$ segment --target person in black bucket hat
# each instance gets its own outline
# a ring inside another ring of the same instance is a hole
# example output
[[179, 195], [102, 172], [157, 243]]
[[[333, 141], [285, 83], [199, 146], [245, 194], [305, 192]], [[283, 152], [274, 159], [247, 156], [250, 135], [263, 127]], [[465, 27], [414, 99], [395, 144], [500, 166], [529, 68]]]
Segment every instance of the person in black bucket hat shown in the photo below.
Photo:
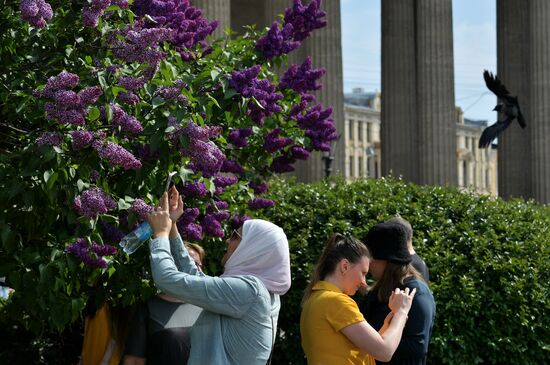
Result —
[[427, 364], [428, 348], [435, 316], [435, 302], [431, 291], [419, 272], [411, 265], [412, 258], [408, 250], [406, 232], [403, 226], [395, 222], [388, 221], [374, 225], [363, 238], [363, 242], [368, 248], [372, 256], [369, 271], [376, 282], [365, 298], [360, 303], [360, 309], [368, 323], [378, 330], [383, 326], [385, 318], [391, 311], [388, 305], [389, 298], [393, 290], [397, 287], [403, 290], [407, 288], [412, 289], [416, 288], [416, 292], [405, 328], [399, 345], [391, 360], [386, 364], [411, 365], [423, 365]]

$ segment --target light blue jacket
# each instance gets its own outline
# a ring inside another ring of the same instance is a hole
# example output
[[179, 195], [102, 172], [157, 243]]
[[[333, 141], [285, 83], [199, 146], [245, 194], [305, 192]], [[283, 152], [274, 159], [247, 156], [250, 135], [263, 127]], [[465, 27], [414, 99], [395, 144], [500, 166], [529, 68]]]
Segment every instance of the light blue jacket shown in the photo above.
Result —
[[174, 239], [158, 238], [150, 241], [151, 266], [153, 278], [158, 288], [168, 294], [204, 309], [191, 331], [191, 351], [188, 365], [265, 365], [271, 352], [280, 306], [279, 295], [269, 293], [264, 285], [257, 277], [250, 275], [234, 277], [208, 277], [198, 270], [179, 236]]

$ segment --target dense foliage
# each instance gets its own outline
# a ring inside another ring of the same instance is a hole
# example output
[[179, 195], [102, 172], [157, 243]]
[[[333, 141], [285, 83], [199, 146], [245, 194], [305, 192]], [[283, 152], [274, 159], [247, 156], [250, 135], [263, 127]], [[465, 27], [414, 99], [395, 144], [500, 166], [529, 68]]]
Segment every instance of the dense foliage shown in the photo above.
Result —
[[281, 203], [274, 208], [261, 214], [283, 227], [290, 241], [293, 278], [291, 291], [283, 297], [283, 305], [279, 319], [281, 331], [275, 350], [275, 364], [305, 364], [299, 334], [300, 300], [313, 265], [328, 237], [333, 232], [340, 232], [362, 237], [371, 226], [398, 214], [409, 220], [414, 228], [414, 243], [418, 253], [423, 257], [430, 269], [431, 286], [437, 305], [437, 315], [429, 351], [429, 363], [434, 364], [501, 364], [510, 363], [539, 365], [550, 363], [550, 328], [546, 322], [550, 312], [550, 211], [534, 203], [517, 200], [509, 202], [484, 196], [471, 195], [451, 189], [438, 187], [421, 187], [388, 179], [356, 181], [350, 184], [325, 182], [308, 185], [279, 182], [273, 189], [272, 198]]
[[116, 247], [120, 239], [146, 217], [163, 191], [168, 172], [176, 171], [175, 184], [185, 199], [186, 209], [178, 224], [183, 237], [191, 241], [209, 240], [219, 244], [228, 225], [241, 223], [251, 211], [272, 207], [275, 202], [260, 196], [268, 190], [267, 179], [275, 173], [291, 171], [297, 159], [307, 159], [312, 150], [330, 150], [330, 143], [337, 137], [330, 109], [315, 103], [312, 92], [321, 86], [317, 82], [325, 70], [313, 68], [311, 59], [299, 66], [290, 66], [279, 82], [275, 66], [285, 67], [286, 54], [298, 47], [311, 32], [327, 24], [316, 0], [305, 6], [298, 0], [285, 13], [282, 21], [265, 30], [250, 29], [244, 35], [209, 39], [218, 22], [205, 19], [187, 0], [92, 0], [88, 1], [32, 0], [0, 0], [0, 52], [1, 56], [0, 85], [1, 148], [0, 167], [0, 274], [15, 291], [3, 310], [26, 328], [36, 332], [61, 330], [80, 318], [86, 303], [108, 301], [117, 306], [128, 306], [154, 294], [145, 248], [130, 257]]

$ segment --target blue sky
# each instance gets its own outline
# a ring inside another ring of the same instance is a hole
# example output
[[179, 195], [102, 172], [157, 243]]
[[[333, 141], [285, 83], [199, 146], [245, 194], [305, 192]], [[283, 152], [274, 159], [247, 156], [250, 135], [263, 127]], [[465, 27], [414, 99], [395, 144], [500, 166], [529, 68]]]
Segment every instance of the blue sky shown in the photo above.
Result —
[[[464, 110], [466, 118], [487, 120], [492, 124], [498, 115], [492, 111], [497, 99], [486, 89], [482, 75], [484, 68], [496, 72], [496, 0], [453, 0], [454, 57], [455, 79], [455, 103]], [[380, 0], [341, 0], [342, 40], [344, 79], [344, 90], [348, 92], [355, 87], [361, 87], [367, 91], [381, 90], [381, 18]]]

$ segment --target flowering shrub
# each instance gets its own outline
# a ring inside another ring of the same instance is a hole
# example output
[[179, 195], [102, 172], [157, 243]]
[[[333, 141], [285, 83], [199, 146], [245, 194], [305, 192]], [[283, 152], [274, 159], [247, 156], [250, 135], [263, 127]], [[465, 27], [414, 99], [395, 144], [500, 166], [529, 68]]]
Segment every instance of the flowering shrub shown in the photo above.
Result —
[[2, 211], [0, 218], [1, 238], [0, 273], [16, 291], [6, 308], [36, 331], [45, 326], [61, 329], [78, 318], [86, 302], [106, 300], [94, 293], [102, 292], [114, 304], [129, 305], [155, 292], [148, 270], [147, 250], [143, 249], [129, 257], [116, 247], [119, 240], [144, 220], [162, 194], [168, 172], [177, 171], [173, 180], [184, 199], [186, 211], [177, 223], [184, 240], [219, 243], [226, 228], [239, 226], [253, 211], [272, 207], [277, 202], [258, 196], [268, 191], [267, 181], [274, 173], [292, 171], [297, 159], [307, 159], [312, 150], [326, 151], [337, 136], [330, 109], [316, 103], [312, 91], [319, 89], [324, 70], [313, 68], [314, 59], [288, 68], [280, 83], [273, 69], [314, 30], [325, 25], [324, 14], [316, 0], [305, 6], [298, 0], [286, 12], [282, 25], [275, 21], [269, 30], [252, 31], [236, 38], [209, 39], [218, 22], [207, 19], [186, 0], [96, 0], [71, 2], [20, 0], [0, 9], [0, 22], [9, 29], [0, 36], [0, 49], [6, 72], [0, 72], [0, 92], [3, 135], [0, 184]]

